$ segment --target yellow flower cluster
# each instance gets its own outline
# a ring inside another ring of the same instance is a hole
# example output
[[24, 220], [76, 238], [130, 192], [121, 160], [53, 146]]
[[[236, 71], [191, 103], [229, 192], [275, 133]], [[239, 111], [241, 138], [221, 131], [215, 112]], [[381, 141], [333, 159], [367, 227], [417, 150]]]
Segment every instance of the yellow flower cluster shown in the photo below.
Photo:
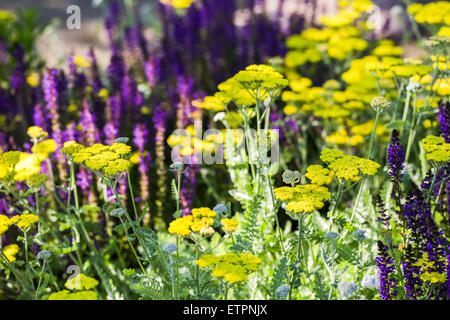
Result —
[[238, 72], [233, 78], [236, 81], [242, 85], [247, 89], [251, 89], [251, 92], [254, 97], [261, 99], [267, 95], [276, 95], [272, 93], [277, 91], [279, 91], [288, 85], [289, 83], [280, 73], [275, 71], [273, 67], [266, 65], [250, 65], [243, 70]]
[[346, 129], [341, 129], [336, 132], [332, 133], [329, 134], [324, 140], [328, 143], [340, 145], [344, 145], [355, 146], [362, 144], [364, 142], [364, 138], [363, 136], [358, 134], [350, 136], [349, 135]]
[[343, 179], [349, 181], [358, 181], [361, 177], [361, 175], [375, 175], [377, 171], [380, 166], [379, 164], [371, 160], [350, 155], [343, 155], [342, 151], [334, 149], [324, 149], [321, 154], [321, 160], [327, 163], [328, 167], [339, 180]]
[[327, 148], [321, 152], [320, 158], [323, 162], [327, 163], [331, 163], [338, 159], [339, 158], [343, 157], [344, 154], [343, 151], [335, 149], [331, 149]]
[[231, 78], [218, 85], [219, 92], [214, 95], [215, 99], [210, 101], [215, 105], [219, 105], [219, 100], [223, 107], [233, 101], [237, 106], [244, 107], [254, 106], [258, 100], [262, 101], [269, 97], [275, 97], [279, 95], [282, 89], [290, 83], [280, 73], [275, 71], [273, 67], [266, 65], [251, 65], [239, 72]]
[[100, 283], [95, 279], [87, 276], [83, 274], [79, 274], [73, 278], [66, 281], [65, 287], [71, 290], [76, 290], [75, 292], [71, 292], [68, 290], [63, 290], [49, 295], [48, 300], [98, 300], [98, 296], [97, 292], [90, 290], [96, 287]]
[[310, 179], [312, 184], [319, 185], [327, 185], [331, 183], [333, 176], [333, 172], [326, 168], [320, 165], [312, 165], [307, 168], [307, 171], [305, 175], [308, 179]]
[[33, 175], [27, 179], [26, 184], [27, 182], [28, 187], [33, 188], [38, 188], [43, 185], [46, 181], [48, 177], [44, 174], [35, 174]]
[[37, 156], [38, 160], [41, 162], [45, 160], [48, 156], [51, 153], [55, 152], [57, 149], [57, 145], [54, 139], [48, 139], [38, 143], [30, 149], [36, 157]]
[[73, 60], [75, 64], [76, 65], [82, 68], [86, 68], [91, 67], [92, 63], [92, 59], [84, 55], [76, 55]]
[[438, 78], [435, 82], [432, 87], [428, 86], [427, 86], [426, 90], [431, 90], [436, 92], [441, 96], [450, 96], [450, 78]]
[[160, 2], [164, 4], [169, 5], [177, 9], [186, 9], [190, 7], [195, 0], [159, 0]]
[[[35, 144], [31, 150], [34, 153], [30, 153], [15, 151], [9, 151], [2, 154], [0, 150], [0, 180], [5, 180], [12, 178], [16, 181], [24, 181], [41, 171], [41, 165], [44, 160], [48, 158], [49, 154], [54, 152], [57, 148], [56, 142], [52, 139], [48, 139]], [[38, 127], [30, 127], [28, 133], [35, 141], [47, 137], [47, 133]]]
[[206, 207], [192, 209], [192, 214], [177, 219], [171, 222], [168, 229], [169, 233], [175, 234], [186, 237], [191, 235], [193, 233], [197, 233], [203, 235], [211, 235], [215, 232], [213, 228], [214, 219], [217, 215], [217, 213]]
[[423, 144], [423, 148], [426, 152], [426, 156], [427, 160], [430, 160], [438, 162], [446, 162], [450, 161], [450, 143], [446, 143], [444, 138], [436, 136], [430, 135], [422, 140]]
[[[193, 125], [189, 125], [184, 129], [186, 130], [178, 135], [174, 134], [169, 136], [167, 140], [168, 145], [173, 148], [177, 148], [180, 155], [183, 156], [188, 156], [192, 155], [196, 152], [208, 151], [210, 154], [214, 154], [219, 147], [215, 144], [215, 139], [207, 139], [203, 140], [198, 138]], [[224, 140], [222, 139], [217, 138], [220, 144]]]
[[120, 173], [127, 171], [130, 165], [130, 161], [127, 158], [131, 151], [131, 147], [123, 143], [114, 143], [110, 146], [99, 144], [95, 144], [89, 147], [86, 147], [73, 141], [65, 142], [62, 151], [65, 155], [75, 163], [82, 165], [88, 169], [94, 171], [99, 172], [107, 176], [114, 176]]
[[[351, 127], [351, 130], [352, 134], [356, 135], [360, 135], [364, 137], [369, 136], [373, 131], [375, 125], [375, 121], [376, 120], [372, 119], [364, 123], [357, 125], [356, 124]], [[386, 128], [386, 124], [382, 122], [379, 122], [376, 128], [375, 133], [376, 135], [380, 137], [381, 141], [387, 141], [389, 140], [390, 130]]]
[[326, 187], [313, 184], [309, 184], [307, 185], [298, 185], [294, 187], [282, 187], [274, 189], [275, 196], [277, 199], [286, 203], [286, 211], [294, 213], [309, 213], [321, 208], [324, 206], [324, 201], [325, 201], [331, 198], [331, 194]]
[[222, 222], [222, 230], [229, 233], [234, 232], [236, 231], [239, 223], [237, 220], [228, 218], [225, 218], [220, 220], [221, 224]]
[[98, 298], [98, 294], [94, 291], [86, 290], [88, 291], [70, 292], [67, 290], [64, 290], [57, 292], [49, 295], [48, 300], [97, 300]]
[[11, 219], [7, 218], [9, 217], [5, 215], [0, 215], [0, 236], [8, 230], [12, 223]]
[[73, 278], [65, 282], [65, 287], [71, 290], [89, 290], [96, 287], [99, 284], [97, 280], [93, 278], [86, 276], [83, 274], [79, 274]]
[[192, 101], [192, 105], [198, 108], [209, 110], [216, 112], [224, 111], [225, 109], [223, 102], [221, 100], [214, 96], [207, 96], [202, 99], [204, 100], [196, 100]]
[[376, 56], [401, 56], [403, 53], [403, 48], [398, 46], [395, 46], [393, 41], [384, 39], [380, 41], [379, 45], [372, 51], [372, 54]]
[[415, 20], [419, 23], [436, 24], [445, 24], [450, 25], [450, 3], [447, 1], [438, 1], [425, 4], [415, 3], [408, 6], [407, 11], [409, 14], [413, 15]]
[[210, 268], [212, 271], [212, 275], [219, 278], [223, 277], [229, 283], [234, 283], [247, 280], [249, 274], [258, 270], [259, 266], [262, 262], [260, 258], [248, 253], [230, 253], [219, 256], [211, 255], [204, 255], [195, 262], [202, 268]]
[[[346, 125], [351, 127], [348, 129], [343, 128], [335, 132], [329, 134], [325, 139], [326, 142], [338, 145], [356, 146], [360, 145], [364, 143], [364, 137], [369, 136], [372, 132], [374, 128], [375, 122], [373, 119], [361, 124], [355, 124], [354, 121], [350, 120], [345, 121]], [[386, 127], [384, 123], [378, 123], [375, 134], [380, 138], [381, 141], [388, 141], [390, 132]]]
[[368, 46], [368, 42], [362, 38], [360, 30], [353, 25], [362, 15], [365, 10], [360, 9], [367, 8], [373, 5], [371, 1], [364, 1], [364, 5], [356, 4], [362, 1], [347, 1], [341, 3], [339, 11], [336, 15], [325, 15], [320, 18], [320, 22], [327, 27], [322, 29], [314, 28], [309, 28], [305, 30], [299, 35], [292, 36], [287, 40], [287, 45], [290, 50], [285, 57], [285, 63], [288, 68], [294, 68], [309, 62], [315, 63], [321, 60], [325, 54], [330, 58], [340, 60], [344, 60], [349, 57], [352, 53], [365, 50]]
[[12, 223], [16, 225], [20, 228], [22, 229], [26, 229], [30, 227], [30, 226], [38, 221], [39, 221], [39, 216], [32, 214], [21, 214], [23, 215], [18, 215], [14, 216], [10, 219]]
[[[419, 258], [416, 262], [412, 264], [414, 266], [421, 267], [424, 272], [421, 274], [420, 278], [424, 281], [432, 283], [445, 282], [447, 279], [445, 275], [436, 271], [436, 262], [439, 262], [437, 261], [433, 261], [429, 259], [428, 252], [424, 252], [421, 258]], [[444, 259], [443, 257], [438, 260], [441, 262], [445, 261], [445, 257]]]
[[28, 128], [27, 133], [31, 138], [36, 140], [43, 139], [47, 138], [49, 134], [40, 127], [36, 126], [33, 126]]
[[33, 72], [27, 76], [27, 83], [31, 86], [29, 87], [36, 88], [39, 84], [39, 74], [35, 72]]
[[9, 244], [11, 245], [8, 245], [3, 248], [3, 253], [9, 261], [10, 262], [12, 262], [16, 260], [16, 256], [20, 249], [19, 249], [18, 245], [14, 244]]

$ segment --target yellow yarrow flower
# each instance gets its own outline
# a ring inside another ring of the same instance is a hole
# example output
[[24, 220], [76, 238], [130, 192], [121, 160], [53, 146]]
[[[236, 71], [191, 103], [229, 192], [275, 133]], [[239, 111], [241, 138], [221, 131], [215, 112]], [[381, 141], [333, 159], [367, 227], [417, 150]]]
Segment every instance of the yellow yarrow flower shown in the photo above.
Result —
[[226, 232], [235, 232], [237, 229], [239, 223], [238, 221], [234, 219], [225, 218], [220, 220], [221, 224], [222, 222], [222, 230]]
[[38, 86], [39, 84], [39, 74], [35, 72], [33, 72], [27, 76], [26, 81], [30, 86], [34, 88]]
[[48, 298], [48, 300], [97, 300], [99, 295], [95, 292], [90, 290], [84, 291], [74, 292], [72, 293], [67, 290], [63, 290], [58, 292], [50, 294]]
[[86, 276], [83, 274], [79, 274], [73, 278], [65, 282], [65, 287], [71, 290], [89, 290], [96, 287], [99, 283], [96, 279]]
[[12, 222], [8, 216], [4, 215], [0, 215], [0, 236], [7, 231], [12, 224]]
[[19, 249], [18, 245], [15, 244], [11, 244], [6, 246], [3, 248], [3, 253], [7, 258], [10, 262], [12, 262], [16, 260], [16, 256], [20, 249]]
[[176, 219], [170, 223], [168, 229], [169, 233], [176, 234], [185, 237], [189, 236], [193, 233], [209, 236], [215, 232], [212, 227], [214, 223], [214, 219], [217, 215], [217, 213], [207, 207], [203, 207], [199, 208], [192, 209], [192, 214], [181, 217]]
[[248, 253], [230, 253], [219, 256], [209, 255], [205, 255], [199, 258], [196, 262], [199, 267], [211, 269], [213, 277], [222, 278], [231, 284], [238, 282], [244, 281], [248, 279], [248, 275], [258, 270], [259, 266], [262, 262], [260, 258]]
[[331, 198], [331, 194], [326, 187], [313, 184], [307, 185], [298, 185], [294, 187], [282, 187], [274, 189], [275, 197], [280, 200], [286, 203], [286, 210], [290, 212], [297, 213], [309, 213], [321, 208], [324, 206], [324, 201], [325, 201]]
[[307, 171], [305, 175], [308, 179], [310, 179], [312, 184], [321, 185], [323, 185], [330, 184], [332, 180], [333, 174], [328, 168], [324, 168], [323, 166], [319, 165], [312, 165], [307, 168]]
[[86, 56], [82, 55], [76, 55], [73, 60], [76, 65], [80, 67], [90, 67], [92, 64], [92, 62], [90, 58]]
[[195, 0], [160, 0], [161, 3], [172, 6], [173, 7], [176, 9], [186, 9], [190, 7]]
[[192, 101], [192, 105], [199, 108], [209, 110], [216, 112], [219, 112], [225, 110], [225, 108], [223, 102], [215, 96], [207, 96], [202, 100], [196, 100]]
[[25, 153], [20, 153], [20, 158], [19, 162], [15, 165], [14, 170], [14, 181], [24, 181], [26, 180], [35, 174], [39, 173], [41, 170], [41, 162], [42, 156]]
[[31, 176], [26, 180], [27, 185], [31, 188], [38, 188], [42, 186], [47, 180], [48, 179], [47, 175], [43, 174], [35, 174]]
[[423, 144], [423, 148], [426, 152], [426, 156], [427, 160], [430, 160], [438, 162], [446, 162], [450, 161], [450, 143], [446, 143], [444, 138], [430, 135], [422, 140]]
[[21, 214], [23, 215], [18, 215], [14, 216], [10, 219], [12, 223], [18, 226], [19, 228], [24, 229], [28, 229], [30, 226], [38, 221], [39, 221], [39, 216], [38, 216], [34, 214]]

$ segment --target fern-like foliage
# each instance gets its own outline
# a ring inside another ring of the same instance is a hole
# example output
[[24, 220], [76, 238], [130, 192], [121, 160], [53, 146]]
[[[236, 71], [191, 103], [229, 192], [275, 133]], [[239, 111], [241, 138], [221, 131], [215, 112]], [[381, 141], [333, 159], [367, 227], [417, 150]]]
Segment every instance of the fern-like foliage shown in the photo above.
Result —
[[282, 257], [277, 267], [274, 272], [270, 288], [271, 300], [279, 299], [277, 292], [276, 292], [279, 287], [283, 285], [287, 285], [288, 281], [289, 268], [288, 264], [288, 260], [286, 257]]
[[241, 230], [242, 239], [244, 242], [249, 244], [249, 247], [254, 249], [260, 247], [259, 243], [261, 239], [260, 232], [260, 225], [258, 217], [261, 207], [260, 199], [257, 195], [255, 198], [247, 202], [245, 207], [245, 211], [242, 217], [242, 232]]

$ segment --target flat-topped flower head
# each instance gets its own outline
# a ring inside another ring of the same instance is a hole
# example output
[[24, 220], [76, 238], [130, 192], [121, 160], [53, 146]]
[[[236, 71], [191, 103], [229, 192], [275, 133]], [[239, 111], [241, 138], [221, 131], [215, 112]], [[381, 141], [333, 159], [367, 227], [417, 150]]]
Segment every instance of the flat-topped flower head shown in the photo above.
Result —
[[27, 229], [32, 225], [38, 221], [39, 221], [39, 216], [38, 216], [34, 214], [21, 214], [23, 215], [18, 215], [14, 216], [10, 219], [12, 223], [16, 225], [20, 228], [23, 229]]
[[196, 100], [192, 101], [192, 105], [202, 109], [209, 110], [216, 112], [219, 112], [225, 110], [224, 104], [218, 97], [214, 96], [207, 96], [201, 100]]
[[16, 244], [9, 244], [11, 245], [6, 245], [3, 249], [3, 253], [9, 261], [9, 262], [13, 262], [16, 260], [16, 256], [20, 250], [19, 246]]
[[28, 128], [27, 133], [31, 138], [36, 140], [43, 139], [47, 138], [48, 134], [46, 131], [44, 131], [41, 127], [35, 126], [33, 126]]
[[333, 177], [333, 173], [329, 169], [324, 167], [320, 165], [312, 165], [307, 168], [307, 171], [305, 175], [308, 179], [310, 179], [312, 184], [321, 185], [326, 185], [331, 183]]
[[361, 178], [361, 174], [364, 175], [375, 175], [381, 165], [371, 160], [350, 155], [345, 155], [342, 157], [337, 159], [328, 165], [328, 168], [333, 171], [335, 176], [341, 180], [342, 179], [349, 181], [357, 181]]
[[250, 65], [244, 70], [237, 73], [233, 78], [236, 81], [242, 85], [246, 89], [250, 91], [251, 95], [256, 99], [265, 99], [267, 95], [279, 94], [281, 89], [285, 87], [289, 84], [288, 80], [284, 79], [283, 75], [275, 71], [273, 67], [266, 65]]
[[202, 268], [207, 268], [211, 270], [214, 277], [223, 278], [231, 284], [238, 282], [244, 281], [248, 279], [248, 275], [258, 270], [259, 267], [262, 262], [260, 258], [248, 253], [228, 253], [223, 255], [217, 256], [208, 254], [201, 257], [196, 261], [197, 265]]
[[344, 155], [343, 151], [335, 149], [331, 149], [327, 148], [321, 152], [320, 158], [323, 162], [328, 163], [334, 162], [335, 160], [344, 156]]
[[9, 217], [5, 215], [1, 215], [0, 213], [0, 236], [7, 231], [12, 224], [13, 223]]
[[194, 2], [196, 0], [158, 0], [162, 3], [166, 5], [169, 5], [176, 9], [186, 9], [190, 7]]
[[80, 273], [76, 276], [71, 279], [66, 281], [65, 286], [67, 288], [71, 290], [89, 290], [95, 288], [99, 283], [96, 279], [92, 278]]
[[200, 208], [195, 208], [191, 210], [192, 214], [177, 219], [171, 222], [168, 229], [169, 233], [176, 234], [185, 237], [187, 237], [193, 234], [198, 234], [206, 236], [210, 236], [215, 232], [212, 227], [214, 223], [217, 213], [210, 209], [206, 207]]
[[129, 158], [132, 148], [124, 143], [114, 143], [110, 146], [101, 144], [95, 144], [89, 147], [85, 147], [75, 142], [71, 141], [65, 143], [62, 151], [66, 156], [69, 159], [75, 163], [83, 166], [90, 170], [100, 173], [108, 177], [113, 177], [128, 170], [131, 165]]
[[431, 160], [437, 162], [446, 162], [450, 161], [450, 143], [446, 143], [444, 137], [441, 137], [430, 135], [422, 140], [423, 148], [426, 152], [426, 156], [427, 160]]
[[63, 144], [63, 148], [61, 150], [64, 154], [68, 155], [72, 155], [75, 153], [76, 153], [85, 148], [84, 146], [74, 141], [68, 141]]
[[222, 225], [222, 229], [223, 231], [231, 233], [236, 231], [239, 223], [237, 220], [228, 218], [223, 218], [225, 219], [221, 219], [220, 221]]
[[298, 185], [294, 187], [282, 187], [274, 189], [275, 196], [277, 199], [286, 203], [286, 210], [293, 213], [297, 214], [302, 213], [309, 213], [321, 208], [324, 206], [324, 201], [325, 201], [331, 198], [331, 194], [326, 187], [313, 184], [308, 185]]
[[96, 300], [98, 299], [98, 295], [95, 291], [87, 290], [74, 292], [70, 292], [67, 290], [61, 290], [63, 291], [56, 292], [49, 295], [48, 300], [73, 300], [77, 301], [82, 300]]
[[44, 185], [48, 178], [48, 176], [44, 174], [35, 174], [31, 176], [26, 180], [28, 187], [33, 188], [39, 188]]

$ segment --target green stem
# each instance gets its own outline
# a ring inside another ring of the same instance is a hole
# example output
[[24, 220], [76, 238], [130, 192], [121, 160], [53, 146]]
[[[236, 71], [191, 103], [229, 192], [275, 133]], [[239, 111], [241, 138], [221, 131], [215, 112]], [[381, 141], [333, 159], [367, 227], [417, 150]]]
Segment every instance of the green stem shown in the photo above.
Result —
[[39, 276], [38, 285], [35, 293], [34, 300], [37, 300], [41, 284], [42, 275], [45, 269], [46, 263], [45, 259], [43, 262], [43, 264], [40, 275]]
[[131, 249], [141, 269], [145, 275], [149, 278], [149, 277], [139, 258], [135, 249], [132, 243], [131, 242], [130, 237], [129, 235], [123, 219], [120, 215], [119, 218], [121, 222], [124, 227], [124, 232], [125, 230], [126, 237]]
[[403, 112], [402, 121], [406, 121], [408, 113], [410, 101], [411, 94], [410, 90], [407, 90], [407, 94], [405, 103]]
[[357, 206], [361, 197], [365, 181], [366, 177], [365, 175], [361, 180], [360, 189], [359, 187], [358, 193], [356, 198], [355, 203], [353, 208], [351, 217], [350, 222], [352, 222], [356, 213], [357, 209]]
[[340, 200], [342, 193], [342, 187], [343, 183], [341, 182], [339, 182], [338, 187], [338, 189], [334, 205], [333, 204], [333, 209], [330, 215], [328, 224], [327, 231], [330, 231], [331, 229], [334, 216], [334, 214], [336, 210]]
[[131, 181], [129, 171], [127, 171], [127, 179], [130, 192], [131, 200], [132, 201], [133, 209], [136, 221], [138, 219], [138, 215], [136, 205], [135, 203], [133, 190]]
[[[197, 300], [199, 300], [200, 294], [199, 277], [199, 266], [200, 265], [196, 264], [196, 294]], [[199, 258], [199, 251], [198, 246], [197, 244], [195, 248], [196, 254], [196, 260], [200, 259]]]

